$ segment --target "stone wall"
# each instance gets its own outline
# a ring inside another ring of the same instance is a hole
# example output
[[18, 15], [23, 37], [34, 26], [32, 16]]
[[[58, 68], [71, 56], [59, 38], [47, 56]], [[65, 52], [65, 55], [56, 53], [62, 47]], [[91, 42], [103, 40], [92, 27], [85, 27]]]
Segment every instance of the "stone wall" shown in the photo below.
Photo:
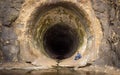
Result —
[[19, 48], [16, 43], [17, 43], [16, 41], [16, 37], [17, 37], [14, 32], [13, 29], [13, 24], [19, 15], [19, 12], [24, 1], [25, 0], [13, 0], [15, 1], [11, 0], [0, 0], [0, 24], [1, 30], [0, 34], [1, 38], [0, 37], [1, 46], [0, 44], [1, 48], [0, 47], [4, 61], [17, 61], [18, 57], [17, 59], [18, 55], [17, 57], [18, 54], [17, 53], [19, 52]]
[[119, 33], [120, 25], [120, 0], [92, 0], [93, 6], [94, 12], [95, 10], [96, 15], [100, 21], [101, 23], [104, 35], [101, 45], [100, 50], [101, 51], [99, 57], [100, 55], [100, 57], [97, 62], [97, 64], [108, 65], [113, 66], [120, 67], [120, 63], [119, 65], [120, 59], [120, 50], [119, 52], [120, 46], [119, 48], [120, 42], [120, 31]]
[[[24, 29], [22, 29], [24, 25], [20, 24], [20, 25], [18, 24], [17, 23], [24, 19], [30, 18], [26, 16], [27, 15], [28, 15], [31, 10], [28, 9], [36, 10], [31, 8], [33, 8], [34, 4], [37, 4], [37, 0], [25, 0], [27, 1], [21, 0], [0, 0], [0, 57], [1, 61], [0, 62], [18, 62], [20, 61], [29, 62], [33, 59], [40, 56], [38, 52], [31, 52], [34, 56], [29, 55], [28, 53], [24, 54], [23, 55], [23, 57], [21, 57], [21, 49], [22, 51], [24, 46], [24, 49], [28, 49], [29, 47], [22, 43], [20, 46], [20, 42], [18, 39], [23, 32]], [[96, 55], [99, 57], [92, 61], [94, 64], [101, 65], [107, 65], [111, 66], [120, 67], [120, 50], [119, 52], [120, 46], [119, 48], [120, 42], [120, 30], [119, 32], [120, 26], [120, 0], [90, 0], [92, 1], [87, 1], [91, 3], [91, 5], [93, 13], [86, 13], [91, 15], [95, 13], [96, 17], [99, 19], [102, 29], [103, 37], [101, 42], [99, 50], [99, 54]], [[78, 4], [85, 6], [87, 8], [87, 4], [86, 6], [87, 0], [74, 0], [81, 3]], [[28, 55], [28, 57], [23, 60], [24, 58], [24, 56]], [[30, 56], [31, 58], [31, 60], [25, 60], [29, 58]], [[53, 4], [54, 3], [57, 1], [53, 0]], [[97, 30], [93, 33], [97, 33], [98, 32]], [[22, 33], [18, 31], [21, 29]], [[38, 5], [39, 7], [39, 2], [41, 1], [38, 1]], [[87, 52], [85, 54], [89, 55]], [[26, 13], [26, 15], [24, 14], [21, 13]], [[36, 9], [40, 9], [38, 8], [36, 7]], [[70, 1], [68, 0], [67, 0], [65, 1]], [[89, 58], [94, 58], [92, 57], [91, 57]], [[95, 57], [94, 54], [93, 56]], [[85, 10], [88, 10], [89, 8], [88, 9]], [[17, 28], [16, 27], [17, 24]], [[94, 28], [93, 30], [95, 30]], [[23, 41], [25, 41], [24, 39]], [[24, 53], [24, 51], [22, 52]], [[66, 0], [63, 0], [64, 1]]]

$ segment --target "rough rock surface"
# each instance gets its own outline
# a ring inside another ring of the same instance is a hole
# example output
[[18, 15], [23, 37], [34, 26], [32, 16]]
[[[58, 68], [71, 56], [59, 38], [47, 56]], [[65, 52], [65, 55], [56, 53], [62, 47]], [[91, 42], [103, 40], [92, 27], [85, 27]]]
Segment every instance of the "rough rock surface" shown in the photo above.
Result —
[[[103, 37], [100, 47], [99, 60], [98, 58], [95, 62], [95, 64], [102, 65], [107, 65], [116, 67], [120, 68], [120, 0], [91, 0], [94, 11], [101, 24], [102, 27]], [[7, 61], [18, 61], [19, 59], [19, 42], [15, 39], [17, 39], [17, 36], [14, 31], [14, 27], [13, 25], [16, 19], [18, 18], [21, 7], [24, 2], [24, 0], [0, 0], [0, 62]], [[81, 0], [76, 0], [79, 1]], [[31, 3], [32, 5], [32, 0]]]
[[22, 3], [23, 5], [24, 0], [0, 0], [0, 29], [1, 27], [0, 32], [0, 38], [1, 36], [0, 40], [1, 44], [0, 42], [0, 49], [3, 55], [4, 61], [17, 61], [18, 57], [17, 59], [18, 55], [17, 57], [18, 54], [17, 54], [19, 50], [19, 47], [17, 45], [17, 41], [15, 41], [17, 36], [15, 34], [13, 30], [13, 25], [12, 25], [15, 21], [19, 15], [19, 13]]
[[94, 12], [95, 10], [96, 15], [100, 21], [101, 23], [104, 35], [104, 37], [103, 37], [101, 45], [100, 50], [101, 51], [99, 55], [100, 56], [98, 60], [96, 62], [97, 64], [106, 65], [106, 64], [112, 66], [120, 67], [120, 46], [119, 48], [120, 44], [120, 30], [119, 32], [120, 26], [120, 0], [92, 0], [93, 6]]

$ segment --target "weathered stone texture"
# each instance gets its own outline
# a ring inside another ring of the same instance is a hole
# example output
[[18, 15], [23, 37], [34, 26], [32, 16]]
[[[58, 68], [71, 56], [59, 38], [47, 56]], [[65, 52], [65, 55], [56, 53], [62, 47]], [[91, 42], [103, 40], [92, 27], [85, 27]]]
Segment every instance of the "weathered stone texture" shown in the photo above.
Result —
[[[118, 67], [120, 68], [120, 0], [91, 0], [92, 6], [97, 18], [98, 18], [100, 22], [102, 27], [103, 37], [102, 41], [101, 41], [99, 57], [100, 58], [95, 61], [95, 64], [102, 65], [108, 65]], [[24, 2], [24, 0], [0, 0], [0, 63], [3, 58], [5, 62], [6, 61], [18, 61], [19, 57], [19, 51], [20, 45], [17, 39], [17, 35], [15, 34], [14, 27], [13, 25], [16, 20], [19, 16], [19, 13], [21, 9], [21, 7]], [[26, 2], [31, 2], [31, 5], [35, 3], [32, 3], [33, 2], [34, 2], [33, 0], [26, 0]], [[84, 3], [88, 0], [82, 0], [83, 4]], [[79, 2], [81, 2], [81, 0], [76, 0]], [[25, 7], [29, 9], [31, 7]], [[22, 28], [22, 25], [19, 26]], [[23, 18], [25, 16], [24, 14]], [[23, 12], [25, 11], [24, 9]]]
[[120, 67], [120, 46], [119, 48], [120, 44], [120, 30], [119, 32], [120, 28], [120, 1], [118, 0], [92, 0], [93, 5], [93, 9], [95, 10], [96, 15], [100, 21], [101, 23], [104, 35], [101, 45], [100, 50], [101, 51], [99, 56], [100, 56], [98, 60], [97, 61], [98, 64], [114, 66]]
[[7, 61], [16, 61], [17, 59], [17, 55], [19, 47], [18, 48], [17, 41], [15, 41], [17, 37], [14, 32], [14, 29], [12, 25], [19, 15], [19, 13], [21, 6], [24, 1], [25, 0], [0, 0], [0, 25], [1, 23], [0, 27], [1, 29], [0, 34], [1, 38], [0, 39], [1, 44], [0, 45], [1, 48], [0, 48], [3, 54], [4, 60]]
[[5, 25], [10, 26], [12, 23], [13, 22], [15, 21], [19, 14], [20, 8], [21, 8], [21, 4], [22, 4], [24, 0], [0, 0], [0, 20], [4, 26]]

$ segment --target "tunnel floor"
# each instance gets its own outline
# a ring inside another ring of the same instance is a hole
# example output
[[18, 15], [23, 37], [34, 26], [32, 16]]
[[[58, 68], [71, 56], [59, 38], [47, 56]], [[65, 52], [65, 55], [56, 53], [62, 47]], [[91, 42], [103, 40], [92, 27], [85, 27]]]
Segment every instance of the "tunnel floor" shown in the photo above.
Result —
[[62, 24], [55, 24], [55, 25], [47, 29], [47, 31], [45, 33], [43, 38], [45, 51], [49, 54], [47, 55], [51, 55], [49, 56], [55, 59], [61, 59], [59, 60], [67, 58], [73, 55], [75, 51], [77, 48], [79, 42], [79, 38], [76, 30], [69, 26], [70, 25]]
[[[21, 69], [19, 69], [20, 67], [17, 69], [17, 67], [12, 69], [13, 68], [9, 69], [11, 68], [8, 69], [5, 69], [5, 67], [2, 71], [0, 68], [0, 75], [119, 75], [120, 74], [120, 70], [116, 70], [116, 69], [111, 67], [107, 67], [93, 66], [89, 67], [79, 68], [76, 70], [75, 70], [72, 68], [60, 68], [46, 69], [39, 69], [37, 66], [35, 70], [35, 67], [31, 69], [29, 67], [25, 67], [25, 64], [23, 68], [22, 66]], [[17, 66], [19, 66], [18, 64]]]

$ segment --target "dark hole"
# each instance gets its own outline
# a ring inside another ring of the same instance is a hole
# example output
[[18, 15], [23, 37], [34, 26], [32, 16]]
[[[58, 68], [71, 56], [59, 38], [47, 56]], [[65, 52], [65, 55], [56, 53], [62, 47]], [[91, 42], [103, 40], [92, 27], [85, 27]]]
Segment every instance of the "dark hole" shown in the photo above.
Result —
[[48, 55], [51, 55], [49, 56], [55, 59], [61, 59], [59, 60], [64, 59], [70, 57], [75, 51], [78, 45], [79, 40], [77, 39], [79, 39], [77, 33], [77, 31], [68, 25], [62, 24], [57, 24], [53, 26], [48, 29], [45, 33], [43, 38], [44, 44], [43, 43], [46, 53], [47, 51]]

